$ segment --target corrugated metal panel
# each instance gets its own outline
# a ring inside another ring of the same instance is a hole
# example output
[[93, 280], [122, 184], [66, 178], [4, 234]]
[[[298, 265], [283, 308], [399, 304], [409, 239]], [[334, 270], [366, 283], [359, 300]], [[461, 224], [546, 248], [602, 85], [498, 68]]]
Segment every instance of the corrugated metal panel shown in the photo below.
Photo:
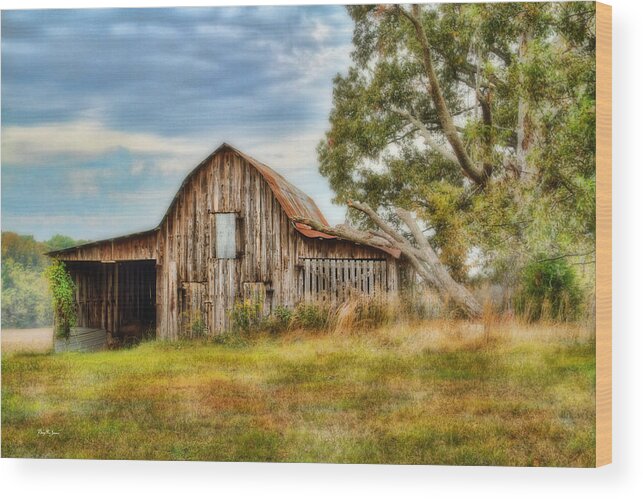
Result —
[[327, 234], [310, 228], [309, 226], [299, 222], [295, 222], [294, 225], [298, 232], [299, 232], [307, 237], [312, 238], [335, 239], [337, 239], [337, 237], [333, 235]]
[[71, 329], [70, 337], [67, 339], [56, 338], [54, 342], [54, 350], [56, 353], [61, 352], [89, 352], [101, 350], [107, 345], [107, 332], [101, 329], [76, 327]]
[[[282, 176], [266, 165], [247, 155], [229, 146], [236, 153], [245, 159], [257, 169], [262, 175], [271, 188], [277, 199], [287, 215], [291, 219], [298, 216], [312, 219], [324, 225], [328, 225], [327, 221], [313, 200], [302, 191], [289, 182]], [[311, 237], [337, 238], [335, 236], [331, 236], [308, 228], [309, 233], [320, 234]]]

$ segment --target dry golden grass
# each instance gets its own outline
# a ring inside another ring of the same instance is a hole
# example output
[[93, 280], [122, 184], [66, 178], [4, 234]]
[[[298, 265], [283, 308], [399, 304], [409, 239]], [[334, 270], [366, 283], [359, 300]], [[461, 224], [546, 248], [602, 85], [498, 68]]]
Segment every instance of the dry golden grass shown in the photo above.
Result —
[[34, 355], [15, 354], [2, 358], [2, 454], [6, 457], [44, 457], [126, 459], [169, 459], [243, 461], [403, 463], [574, 466], [594, 465], [594, 407], [595, 353], [592, 336], [577, 325], [527, 325], [491, 318], [480, 324], [441, 320], [389, 325], [365, 332], [354, 324], [350, 335], [342, 334], [337, 324], [333, 333], [289, 332], [281, 336], [258, 335], [242, 346], [216, 345], [208, 342], [148, 343], [129, 350], [84, 354]]

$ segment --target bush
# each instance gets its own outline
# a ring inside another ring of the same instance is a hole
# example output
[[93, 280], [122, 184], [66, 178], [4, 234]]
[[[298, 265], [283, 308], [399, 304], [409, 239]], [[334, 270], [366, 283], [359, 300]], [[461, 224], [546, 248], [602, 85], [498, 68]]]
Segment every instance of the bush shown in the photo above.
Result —
[[392, 305], [397, 307], [397, 313], [398, 317], [410, 321], [427, 320], [442, 317], [447, 311], [445, 305], [436, 293], [424, 286], [422, 286], [415, 290], [400, 290], [400, 295], [396, 304]]
[[48, 326], [52, 324], [53, 318], [52, 300], [48, 288], [47, 281], [42, 271], [29, 268], [9, 258], [2, 259], [2, 328], [27, 328]]
[[256, 301], [250, 300], [236, 301], [230, 316], [231, 322], [231, 332], [235, 334], [243, 334], [263, 332], [267, 332], [273, 334], [284, 332], [288, 329], [293, 321], [293, 311], [284, 306], [277, 306], [273, 312], [267, 317], [263, 317], [262, 306]]
[[515, 300], [516, 311], [529, 321], [535, 321], [541, 319], [549, 319], [563, 321], [572, 321], [578, 319], [581, 311], [582, 294], [574, 268], [563, 259], [539, 259], [527, 265], [522, 273], [521, 284]]
[[298, 328], [306, 330], [322, 330], [326, 328], [328, 324], [328, 319], [330, 311], [330, 307], [315, 303], [300, 303], [295, 309], [293, 314], [292, 325], [294, 328]]
[[229, 330], [221, 333], [215, 334], [212, 338], [212, 340], [215, 344], [238, 348], [247, 346], [248, 344], [247, 339], [241, 333], [237, 331]]
[[74, 245], [82, 241], [75, 241], [69, 237], [57, 235], [45, 242], [36, 241], [33, 236], [21, 235], [11, 232], [2, 232], [2, 327], [28, 328], [48, 326], [52, 324], [53, 317], [52, 298], [48, 288], [47, 277], [44, 273], [51, 260], [43, 254], [47, 251]]

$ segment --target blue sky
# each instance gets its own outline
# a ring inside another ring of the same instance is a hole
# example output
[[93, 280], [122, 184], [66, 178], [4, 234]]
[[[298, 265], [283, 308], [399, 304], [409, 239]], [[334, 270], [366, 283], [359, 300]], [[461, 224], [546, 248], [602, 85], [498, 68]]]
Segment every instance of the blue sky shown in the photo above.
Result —
[[273, 167], [314, 198], [332, 224], [343, 220], [344, 208], [331, 204], [332, 192], [317, 170], [316, 146], [328, 124], [334, 74], [347, 71], [350, 59], [352, 24], [343, 6], [284, 7], [52, 10], [2, 11], [2, 229], [33, 235], [42, 241], [57, 233], [85, 239], [97, 239], [155, 227], [186, 174], [224, 140]]

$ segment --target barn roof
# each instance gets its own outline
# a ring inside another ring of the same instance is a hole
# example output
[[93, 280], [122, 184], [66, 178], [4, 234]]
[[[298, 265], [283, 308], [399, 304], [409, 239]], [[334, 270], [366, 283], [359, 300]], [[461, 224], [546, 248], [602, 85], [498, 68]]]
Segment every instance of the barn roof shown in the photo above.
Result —
[[[177, 202], [184, 188], [198, 172], [208, 164], [212, 158], [221, 152], [231, 151], [243, 158], [259, 172], [267, 183], [286, 214], [292, 222], [295, 229], [307, 238], [338, 239], [336, 236], [315, 230], [304, 224], [294, 221], [295, 217], [309, 218], [318, 222], [323, 225], [329, 225], [326, 219], [311, 197], [289, 182], [281, 175], [263, 163], [249, 156], [227, 143], [223, 143], [186, 176], [162, 219], [156, 228], [145, 231], [87, 243], [47, 253], [50, 256], [56, 256], [77, 248], [109, 242], [150, 233], [159, 230]], [[400, 254], [393, 254], [388, 248], [379, 248], [398, 258]]]

